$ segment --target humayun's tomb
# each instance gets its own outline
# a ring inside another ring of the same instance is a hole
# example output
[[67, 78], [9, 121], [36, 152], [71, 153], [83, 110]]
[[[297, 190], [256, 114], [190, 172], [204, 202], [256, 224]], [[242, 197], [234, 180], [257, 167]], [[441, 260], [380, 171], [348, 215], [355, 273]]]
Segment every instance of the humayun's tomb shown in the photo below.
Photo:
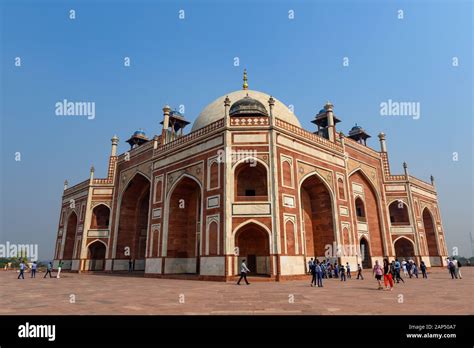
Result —
[[125, 272], [132, 265], [134, 271], [144, 272], [145, 276], [164, 277], [181, 277], [191, 275], [196, 279], [229, 280], [239, 273], [239, 263], [244, 257], [252, 273], [278, 280], [297, 278], [306, 273], [309, 258], [340, 260], [355, 269], [359, 262], [365, 269], [385, 257], [412, 258], [418, 262], [422, 260], [429, 266], [442, 266], [447, 256], [445, 238], [433, 176], [429, 184], [410, 175], [404, 162], [404, 174], [393, 175], [390, 170], [385, 134], [379, 133], [380, 150], [375, 150], [367, 146], [368, 133], [357, 124], [346, 134], [337, 131], [338, 118], [331, 103], [327, 102], [314, 118], [315, 129], [311, 132], [302, 128], [297, 118], [284, 103], [264, 93], [248, 89], [247, 77], [245, 72], [243, 88], [220, 97], [204, 108], [195, 121], [189, 134], [182, 134], [188, 123], [181, 113], [164, 106], [161, 134], [148, 138], [143, 131], [137, 131], [127, 140], [131, 150], [117, 155], [118, 138], [113, 136], [107, 178], [95, 178], [93, 167], [88, 179], [70, 188], [65, 181], [55, 251], [55, 267], [61, 259], [64, 269], [75, 271]]

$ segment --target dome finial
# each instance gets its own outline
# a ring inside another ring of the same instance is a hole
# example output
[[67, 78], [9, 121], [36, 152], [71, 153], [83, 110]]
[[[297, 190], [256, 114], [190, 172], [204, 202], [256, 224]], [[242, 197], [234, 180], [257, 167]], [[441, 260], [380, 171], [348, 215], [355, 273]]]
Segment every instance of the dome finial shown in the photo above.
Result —
[[243, 90], [248, 90], [248, 86], [247, 73], [246, 69], [244, 69], [243, 78]]

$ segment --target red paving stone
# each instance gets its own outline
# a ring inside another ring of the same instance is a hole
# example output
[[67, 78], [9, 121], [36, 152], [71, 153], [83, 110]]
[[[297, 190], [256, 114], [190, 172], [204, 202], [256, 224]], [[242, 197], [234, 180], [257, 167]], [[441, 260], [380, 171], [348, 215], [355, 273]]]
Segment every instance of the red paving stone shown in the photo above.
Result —
[[[24, 280], [16, 280], [17, 273], [12, 271], [0, 271], [0, 287], [2, 295], [0, 299], [0, 314], [14, 315], [41, 314], [49, 315], [68, 314], [214, 314], [318, 314], [326, 315], [365, 314], [473, 314], [474, 268], [463, 267], [463, 280], [451, 280], [446, 269], [434, 269], [429, 274], [429, 279], [407, 279], [405, 284], [396, 284], [393, 291], [376, 291], [376, 281], [365, 271], [365, 281], [352, 279], [344, 283], [334, 279], [324, 280], [324, 288], [313, 288], [309, 286], [310, 278], [306, 281], [268, 282], [255, 282], [248, 286], [244, 284], [239, 286], [232, 283], [119, 276], [117, 275], [62, 273], [60, 279], [43, 279], [41, 272], [36, 279], [31, 279], [27, 273]], [[75, 303], [70, 303], [71, 294], [75, 296]]]

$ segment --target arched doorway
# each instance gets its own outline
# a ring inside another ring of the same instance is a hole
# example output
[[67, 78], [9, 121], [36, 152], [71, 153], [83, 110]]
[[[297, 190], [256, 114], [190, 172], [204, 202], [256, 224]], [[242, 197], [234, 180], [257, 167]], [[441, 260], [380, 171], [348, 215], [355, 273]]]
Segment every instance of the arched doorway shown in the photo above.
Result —
[[361, 238], [359, 248], [360, 246], [360, 255], [362, 260], [361, 261], [362, 268], [366, 269], [370, 269], [372, 266], [371, 258], [370, 253], [370, 249], [369, 244], [366, 238]]
[[102, 242], [97, 240], [89, 245], [88, 248], [89, 270], [94, 271], [98, 271], [103, 270], [105, 265], [106, 247]]
[[428, 208], [424, 208], [422, 216], [423, 220], [423, 224], [425, 232], [426, 240], [428, 248], [428, 254], [430, 257], [438, 257], [439, 255], [436, 238], [435, 226], [433, 217], [431, 213]]
[[75, 241], [76, 232], [78, 219], [76, 213], [72, 212], [69, 216], [68, 218], [66, 230], [64, 250], [62, 259], [65, 260], [72, 260], [73, 256]]
[[410, 258], [414, 258], [415, 255], [413, 243], [408, 239], [403, 237], [398, 239], [397, 239], [394, 244], [395, 253], [396, 257], [400, 260], [403, 258], [409, 259]]
[[311, 175], [304, 180], [301, 185], [301, 195], [300, 199], [302, 212], [301, 213], [305, 233], [306, 257], [325, 258], [325, 253], [328, 245], [332, 247], [335, 239], [333, 216], [333, 208], [331, 195], [329, 190], [320, 178], [316, 175]]
[[270, 260], [270, 245], [268, 232], [261, 226], [255, 223], [251, 222], [239, 228], [239, 229], [235, 234], [235, 245], [237, 252], [237, 275], [240, 271], [240, 263], [245, 259], [251, 275], [271, 275]]
[[150, 183], [148, 179], [140, 174], [136, 174], [127, 186], [121, 198], [116, 254], [116, 259], [132, 259], [134, 270], [144, 270], [148, 221], [150, 189]]
[[[180, 260], [174, 260], [169, 273], [186, 273], [199, 274], [200, 254], [201, 247], [200, 242], [201, 219], [202, 199], [201, 188], [196, 180], [188, 176], [183, 176], [176, 184], [169, 197], [168, 208], [168, 227], [167, 250], [167, 259], [174, 258]], [[169, 261], [170, 266], [172, 261]]]

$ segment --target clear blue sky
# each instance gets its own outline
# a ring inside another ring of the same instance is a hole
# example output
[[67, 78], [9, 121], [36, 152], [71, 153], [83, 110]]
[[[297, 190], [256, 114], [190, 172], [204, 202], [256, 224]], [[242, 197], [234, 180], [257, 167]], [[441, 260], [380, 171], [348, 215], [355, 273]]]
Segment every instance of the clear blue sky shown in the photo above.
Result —
[[[357, 122], [373, 135], [368, 144], [378, 149], [378, 131], [386, 132], [392, 172], [401, 173], [403, 160], [408, 163], [410, 173], [428, 182], [431, 173], [436, 177], [441, 210], [449, 248], [457, 245], [462, 255], [471, 255], [469, 235], [473, 225], [473, 185], [472, 181], [473, 143], [473, 73], [472, 60], [473, 6], [471, 1], [225, 1], [3, 1], [1, 5], [1, 187], [0, 243], [39, 243], [40, 259], [50, 258], [53, 253], [64, 178], [74, 184], [87, 178], [91, 164], [96, 166], [96, 178], [105, 176], [111, 136], [117, 134], [121, 140], [120, 151], [128, 148], [124, 142], [135, 129], [142, 128], [150, 135], [159, 133], [163, 104], [185, 105], [185, 116], [192, 121], [206, 105], [221, 95], [241, 88], [242, 68], [248, 68], [250, 88], [266, 92], [295, 107], [295, 112], [304, 127], [313, 131], [310, 121], [328, 99], [334, 104], [340, 130], [346, 132]], [[380, 116], [379, 104], [388, 100], [421, 102], [421, 119]], [[65, 98], [74, 101], [92, 101], [96, 103], [96, 118], [55, 116], [55, 103]], [[131, 57], [131, 67], [125, 68], [122, 63], [125, 56]], [[69, 9], [76, 10], [76, 20], [69, 20]], [[349, 57], [349, 67], [342, 67], [342, 57]], [[459, 57], [459, 67], [452, 67], [452, 57]], [[15, 67], [15, 57], [21, 57], [22, 67]], [[397, 19], [399, 8], [404, 11], [404, 20]], [[180, 9], [185, 10], [185, 20], [178, 19]], [[240, 57], [240, 67], [234, 67], [234, 57]], [[15, 162], [15, 152], [21, 152], [21, 162]], [[453, 152], [459, 152], [459, 161], [452, 161]], [[289, 10], [294, 10], [294, 20], [288, 18]]]

